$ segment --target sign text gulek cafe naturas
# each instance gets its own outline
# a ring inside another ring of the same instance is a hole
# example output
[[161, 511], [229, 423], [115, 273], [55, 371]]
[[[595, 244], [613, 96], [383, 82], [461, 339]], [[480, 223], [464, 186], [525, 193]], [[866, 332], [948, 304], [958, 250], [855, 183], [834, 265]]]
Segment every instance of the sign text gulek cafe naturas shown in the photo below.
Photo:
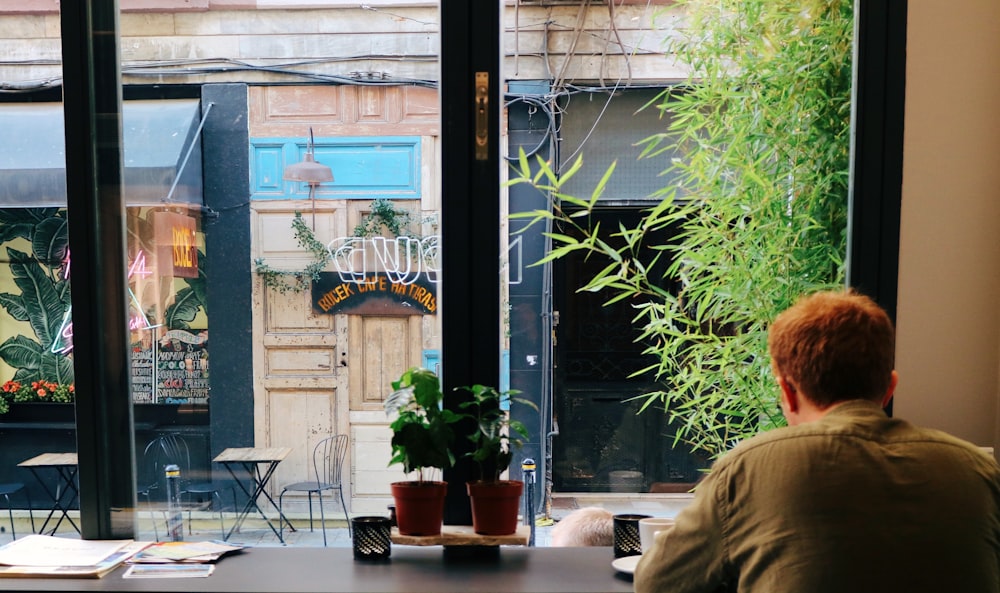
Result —
[[436, 294], [432, 285], [425, 280], [421, 279], [408, 284], [393, 280], [390, 275], [383, 272], [366, 274], [363, 280], [343, 281], [337, 273], [323, 272], [318, 280], [313, 281], [313, 306], [316, 311], [328, 314], [341, 313], [357, 314], [410, 315], [437, 314]]
[[[330, 253], [339, 272], [321, 272], [318, 279], [312, 282], [313, 307], [316, 312], [327, 314], [410, 315], [433, 315], [437, 314], [436, 274], [429, 270], [411, 269], [409, 259], [400, 260], [398, 253], [407, 253], [407, 246], [420, 245], [419, 252], [424, 256], [428, 256], [426, 244], [406, 238], [366, 240], [359, 238], [349, 238], [331, 242]], [[367, 270], [366, 258], [362, 257], [360, 265], [344, 265], [351, 259], [345, 256], [348, 251], [356, 255], [367, 255], [357, 246], [364, 243], [364, 251], [371, 250], [382, 269], [376, 272]], [[403, 247], [398, 243], [400, 239], [408, 239]], [[331, 247], [335, 244], [342, 245], [338, 250]]]

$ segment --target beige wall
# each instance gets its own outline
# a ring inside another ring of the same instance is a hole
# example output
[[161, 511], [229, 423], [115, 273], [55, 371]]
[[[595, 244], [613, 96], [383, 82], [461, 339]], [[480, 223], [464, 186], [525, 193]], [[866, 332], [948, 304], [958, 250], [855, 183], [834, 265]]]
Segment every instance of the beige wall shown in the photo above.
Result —
[[998, 445], [998, 402], [1000, 398], [1000, 4], [995, 0], [923, 0], [909, 3], [903, 193], [899, 277], [897, 367], [901, 377], [895, 404], [896, 415], [927, 426], [940, 428], [981, 445]]

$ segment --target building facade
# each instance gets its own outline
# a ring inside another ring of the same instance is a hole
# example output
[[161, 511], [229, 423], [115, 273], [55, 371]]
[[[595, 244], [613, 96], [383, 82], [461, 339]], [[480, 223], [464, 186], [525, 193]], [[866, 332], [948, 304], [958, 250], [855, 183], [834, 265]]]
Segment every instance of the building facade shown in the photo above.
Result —
[[[405, 311], [339, 286], [345, 270], [391, 285], [405, 285], [397, 235], [380, 229], [361, 237], [357, 231], [384, 201], [408, 218], [404, 238], [432, 241], [439, 223], [438, 15], [436, 3], [375, 0], [361, 6], [337, 2], [121, 0], [121, 49], [126, 137], [126, 193], [139, 237], [152, 233], [152, 245], [176, 247], [176, 240], [155, 231], [155, 213], [179, 214], [193, 221], [199, 274], [194, 280], [173, 272], [168, 287], [136, 279], [132, 287], [140, 314], [134, 337], [137, 355], [132, 397], [143, 411], [158, 410], [140, 430], [181, 430], [192, 436], [206, 472], [212, 455], [229, 446], [289, 446], [295, 452], [276, 470], [273, 486], [308, 475], [312, 444], [328, 433], [350, 434], [348, 503], [352, 512], [378, 512], [390, 501], [387, 484], [403, 476], [398, 466], [390, 468], [387, 419], [381, 407], [391, 381], [410, 365], [435, 366], [442, 322], [438, 306]], [[524, 455], [536, 458], [557, 489], [647, 491], [654, 482], [693, 482], [698, 463], [656, 445], [660, 419], [650, 414], [638, 422], [623, 401], [643, 387], [625, 379], [635, 363], [627, 335], [589, 347], [623, 322], [621, 316], [596, 319], [594, 305], [573, 297], [574, 270], [531, 266], [546, 250], [540, 232], [499, 228], [505, 246], [505, 385], [540, 404], [541, 414], [523, 418], [534, 430]], [[686, 75], [662, 51], [662, 40], [684, 21], [666, 1], [587, 2], [521, 0], [503, 2], [506, 122], [502, 144], [513, 158], [519, 149], [564, 163], [584, 154], [593, 176], [582, 175], [573, 189], [585, 194], [611, 159], [627, 160], [658, 119], [650, 114], [633, 117], [638, 107]], [[39, 0], [0, 10], [0, 40], [8, 60], [0, 64], [3, 109], [12, 119], [25, 103], [58, 107], [60, 72], [58, 3]], [[183, 105], [191, 112], [160, 125], [136, 124], [157, 133], [136, 141], [136, 159], [178, 138], [160, 177], [129, 184], [129, 116], [141, 102], [162, 115], [167, 105]], [[325, 246], [342, 246], [353, 237], [357, 246], [338, 268], [335, 256], [323, 265], [321, 282], [301, 292], [278, 290], [257, 270], [261, 262], [275, 270], [306, 270], [314, 256], [295, 239], [297, 219]], [[608, 202], [609, 212], [626, 217], [648, 203], [660, 165], [636, 165]], [[313, 185], [284, 179], [286, 169], [309, 155], [332, 170], [333, 181]], [[59, 207], [12, 173], [3, 192], [11, 194], [10, 208]], [[538, 207], [539, 196], [515, 187], [509, 189], [508, 212]], [[15, 320], [0, 317], [3, 339], [29, 331]], [[194, 316], [171, 322], [181, 301], [196, 302]], [[7, 169], [44, 169], [43, 148], [33, 148], [35, 163]], [[433, 294], [434, 277], [428, 273], [424, 290]], [[163, 274], [166, 257], [157, 261], [157, 278]]]

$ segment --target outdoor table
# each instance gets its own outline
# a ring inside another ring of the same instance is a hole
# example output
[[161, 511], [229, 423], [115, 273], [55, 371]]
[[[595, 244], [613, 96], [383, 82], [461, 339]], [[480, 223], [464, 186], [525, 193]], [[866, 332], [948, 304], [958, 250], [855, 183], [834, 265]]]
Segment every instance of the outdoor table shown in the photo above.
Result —
[[[53, 505], [38, 532], [44, 533], [49, 522], [57, 511], [61, 514], [49, 533], [54, 535], [65, 518], [79, 534], [80, 529], [67, 512], [79, 493], [76, 483], [76, 478], [78, 471], [78, 458], [77, 453], [43, 453], [18, 464], [19, 467], [24, 467], [30, 470], [44, 490], [53, 501]], [[59, 480], [54, 489], [50, 488], [38, 471], [44, 469], [52, 470], [58, 475]], [[63, 500], [68, 493], [69, 497], [65, 504]]]
[[[266, 490], [267, 485], [279, 463], [291, 452], [291, 448], [286, 447], [250, 448], [227, 448], [212, 460], [224, 465], [240, 489], [247, 495], [248, 499], [243, 508], [238, 512], [236, 520], [224, 537], [226, 541], [238, 530], [252, 510], [256, 509], [268, 526], [283, 544], [284, 542], [281, 530], [277, 529], [257, 503], [262, 494], [278, 513], [279, 528], [282, 521], [289, 526], [290, 531], [296, 531], [294, 527], [281, 512], [277, 504]], [[236, 468], [242, 468], [249, 478], [250, 486], [246, 485], [246, 480], [237, 475]]]

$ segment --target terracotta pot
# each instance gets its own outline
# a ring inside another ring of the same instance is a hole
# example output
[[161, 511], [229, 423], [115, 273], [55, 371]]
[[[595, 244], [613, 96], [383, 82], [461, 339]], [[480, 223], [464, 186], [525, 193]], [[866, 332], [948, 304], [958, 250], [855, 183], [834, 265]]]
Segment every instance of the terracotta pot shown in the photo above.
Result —
[[408, 481], [391, 483], [391, 491], [395, 502], [397, 523], [401, 535], [421, 536], [440, 535], [443, 521], [444, 505], [447, 488], [447, 482], [429, 481]]
[[523, 490], [523, 481], [501, 481], [495, 482], [473, 482], [467, 483], [467, 490], [470, 498], [473, 521], [473, 529], [475, 533], [483, 535], [508, 535], [516, 532], [518, 524], [518, 515], [520, 508], [520, 497]]

